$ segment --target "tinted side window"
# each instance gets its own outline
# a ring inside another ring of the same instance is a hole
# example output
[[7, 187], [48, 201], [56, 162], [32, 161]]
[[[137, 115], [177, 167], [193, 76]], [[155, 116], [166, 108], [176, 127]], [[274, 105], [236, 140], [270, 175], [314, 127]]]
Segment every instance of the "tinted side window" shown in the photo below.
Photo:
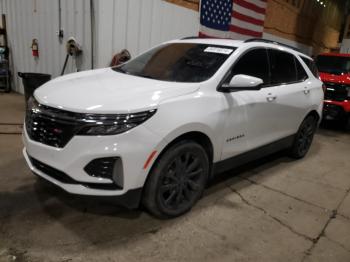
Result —
[[299, 59], [293, 58], [295, 59], [295, 63], [297, 72], [297, 80], [299, 81], [303, 81], [309, 78], [308, 77], [308, 76], [304, 68], [300, 63], [298, 60]]
[[293, 55], [286, 52], [270, 49], [272, 50], [269, 50], [270, 57], [271, 73], [271, 84], [283, 84], [287, 83], [296, 82], [297, 80], [297, 75], [295, 63]]
[[269, 83], [269, 76], [268, 61], [267, 50], [265, 49], [255, 49], [250, 51], [249, 51], [240, 58], [239, 59], [232, 70], [232, 76], [239, 74], [243, 74], [255, 77], [260, 78], [264, 81], [264, 85]]
[[308, 67], [315, 77], [318, 78], [319, 76], [318, 70], [316, 64], [314, 63], [315, 62], [309, 59], [304, 57], [300, 57]]

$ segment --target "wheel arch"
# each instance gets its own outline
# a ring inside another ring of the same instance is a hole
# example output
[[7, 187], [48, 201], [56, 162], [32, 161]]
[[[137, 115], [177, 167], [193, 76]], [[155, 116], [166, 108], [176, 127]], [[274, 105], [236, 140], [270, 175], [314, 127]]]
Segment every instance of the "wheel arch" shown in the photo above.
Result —
[[[214, 156], [214, 146], [212, 141], [209, 137], [208, 135], [203, 132], [199, 131], [190, 131], [177, 136], [177, 137], [172, 140], [163, 148], [162, 149], [154, 160], [149, 170], [148, 175], [150, 174], [154, 168], [154, 167], [158, 161], [167, 150], [172, 146], [177, 143], [181, 141], [190, 140], [195, 142], [202, 146], [206, 153], [207, 153], [210, 166], [210, 170], [211, 172]], [[146, 181], [148, 178], [148, 176], [147, 177]]]
[[317, 110], [313, 110], [311, 111], [306, 115], [304, 119], [308, 117], [309, 116], [314, 116], [317, 120], [318, 123], [321, 119], [321, 116], [319, 114]]
[[[211, 177], [211, 173], [213, 153], [213, 145], [210, 139], [206, 134], [199, 131], [189, 131], [191, 132], [184, 133], [175, 138], [162, 149], [156, 158], [153, 162], [150, 168], [143, 187], [141, 192], [140, 203], [146, 208], [154, 215], [161, 218], [172, 217], [171, 213], [165, 213], [159, 206], [156, 193], [159, 185], [159, 180], [157, 180], [157, 174], [159, 176], [159, 172], [152, 174], [152, 171], [157, 169], [157, 163], [168, 150], [173, 146], [184, 141], [188, 141], [195, 142], [202, 146], [208, 156], [209, 164], [209, 173], [206, 181], [202, 181], [207, 183], [207, 182]], [[176, 216], [190, 210], [191, 206], [187, 208], [179, 211], [180, 212], [174, 216]], [[201, 194], [200, 193], [195, 201], [199, 199]], [[203, 191], [205, 188], [205, 184], [204, 184], [202, 189]]]

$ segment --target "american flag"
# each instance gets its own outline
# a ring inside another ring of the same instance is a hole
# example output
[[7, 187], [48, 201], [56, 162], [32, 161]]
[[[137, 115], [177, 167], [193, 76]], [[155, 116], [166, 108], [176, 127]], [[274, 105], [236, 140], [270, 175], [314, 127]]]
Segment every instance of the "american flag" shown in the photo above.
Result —
[[200, 15], [200, 20], [201, 26], [199, 36], [204, 37], [211, 37], [226, 38], [239, 39], [258, 38], [262, 37], [263, 32], [267, 0], [201, 0]]

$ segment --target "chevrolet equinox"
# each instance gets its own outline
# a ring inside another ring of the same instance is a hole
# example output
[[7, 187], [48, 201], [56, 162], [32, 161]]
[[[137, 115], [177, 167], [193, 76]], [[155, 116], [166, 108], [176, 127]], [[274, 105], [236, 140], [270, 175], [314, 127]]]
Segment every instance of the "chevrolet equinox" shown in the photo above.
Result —
[[136, 208], [142, 203], [153, 215], [165, 218], [178, 216], [190, 210], [202, 195], [207, 182], [212, 176], [276, 151], [287, 150], [292, 158], [303, 158], [308, 151], [321, 116], [324, 95], [321, 82], [312, 71], [313, 62], [311, 58], [300, 52], [282, 44], [262, 39], [241, 40], [185, 38], [164, 43], [117, 67], [75, 73], [54, 79], [37, 89], [28, 103], [23, 134], [24, 147], [23, 153], [27, 163], [33, 173], [72, 194], [115, 197], [127, 207]]

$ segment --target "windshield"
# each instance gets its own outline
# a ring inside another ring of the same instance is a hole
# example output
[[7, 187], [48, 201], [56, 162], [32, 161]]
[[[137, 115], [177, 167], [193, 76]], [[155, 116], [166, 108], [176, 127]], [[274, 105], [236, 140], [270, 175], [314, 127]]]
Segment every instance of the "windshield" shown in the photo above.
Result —
[[329, 56], [318, 56], [316, 62], [319, 71], [322, 72], [333, 74], [337, 74], [348, 73], [350, 72], [350, 57]]
[[206, 80], [213, 76], [215, 73], [233, 52], [237, 48], [224, 46], [216, 46], [204, 44], [188, 43], [173, 43], [160, 46], [141, 55], [121, 66], [112, 69], [122, 73], [153, 79], [176, 82], [201, 82]]

